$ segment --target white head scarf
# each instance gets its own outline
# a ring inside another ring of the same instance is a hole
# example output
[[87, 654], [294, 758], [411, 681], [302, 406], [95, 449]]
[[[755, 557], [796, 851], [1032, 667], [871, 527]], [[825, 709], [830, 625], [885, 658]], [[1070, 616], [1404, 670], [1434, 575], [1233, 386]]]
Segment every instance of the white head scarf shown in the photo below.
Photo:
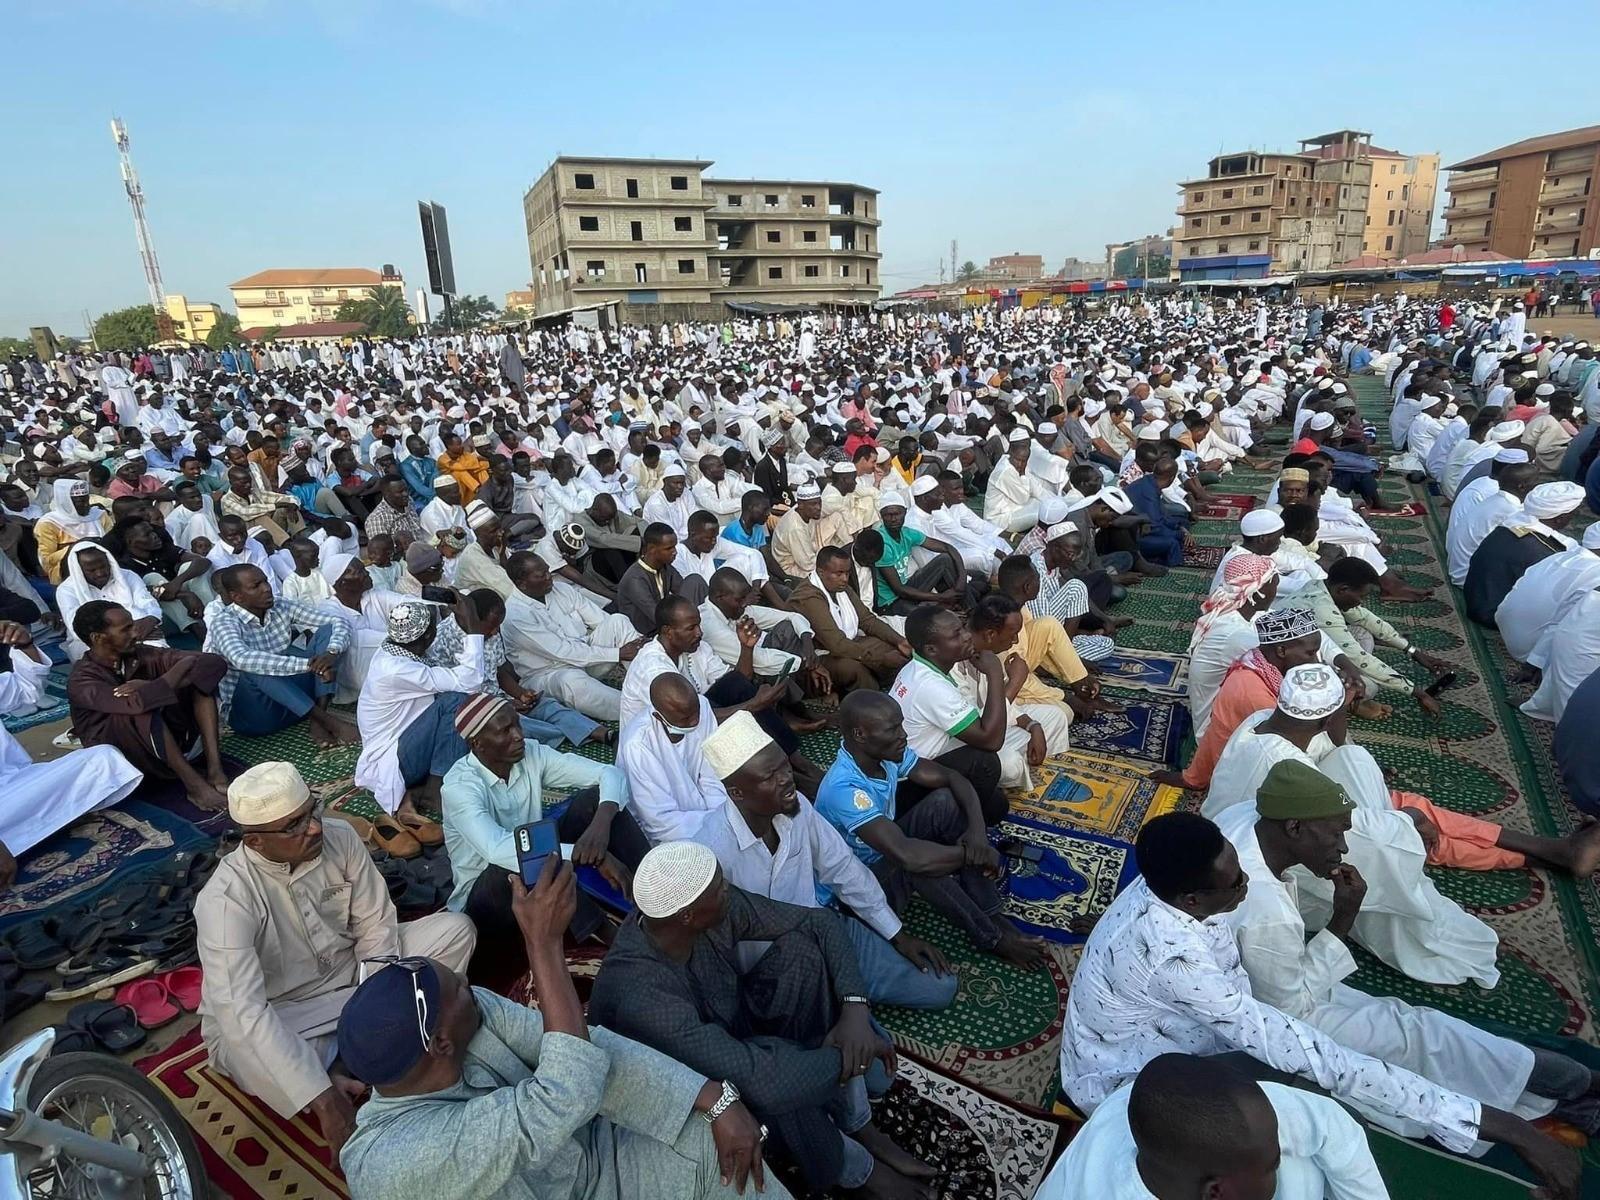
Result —
[[56, 479], [53, 484], [51, 507], [39, 520], [54, 523], [74, 540], [99, 536], [103, 532], [102, 521], [105, 516], [104, 511], [91, 505], [87, 515], [79, 515], [72, 503], [72, 490], [74, 486], [82, 484], [82, 480]]

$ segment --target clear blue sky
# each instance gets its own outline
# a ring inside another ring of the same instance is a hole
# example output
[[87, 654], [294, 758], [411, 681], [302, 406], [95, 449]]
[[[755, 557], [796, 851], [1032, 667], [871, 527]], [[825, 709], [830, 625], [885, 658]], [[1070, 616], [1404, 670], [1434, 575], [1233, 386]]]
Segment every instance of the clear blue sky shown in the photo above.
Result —
[[1293, 147], [1297, 139], [1348, 126], [1371, 131], [1379, 145], [1455, 159], [1528, 136], [1600, 121], [1591, 71], [1543, 64], [1552, 47], [1592, 47], [1600, 35], [1600, 5], [1562, 0], [1538, 9], [1539, 35], [1528, 43], [1502, 4], [1356, 2], [1299, 7], [1270, 3], [914, 3], [700, 4], [516, 3], [511, 0], [91, 0], [8, 6], [0, 123], [7, 177], [0, 201], [0, 334], [19, 335], [32, 323], [80, 333], [81, 315], [143, 301], [145, 289], [107, 121], [115, 113], [127, 122], [168, 290], [228, 304], [227, 283], [262, 268], [398, 264], [412, 287], [424, 280], [414, 201], [428, 196], [448, 206], [459, 287], [496, 299], [529, 278], [520, 196], [557, 153], [713, 158], [717, 175], [845, 179], [881, 189], [883, 277], [889, 291], [935, 277], [953, 236], [964, 260], [1015, 251], [1102, 258], [1104, 242], [1165, 230], [1172, 223], [1176, 184], [1222, 150]]

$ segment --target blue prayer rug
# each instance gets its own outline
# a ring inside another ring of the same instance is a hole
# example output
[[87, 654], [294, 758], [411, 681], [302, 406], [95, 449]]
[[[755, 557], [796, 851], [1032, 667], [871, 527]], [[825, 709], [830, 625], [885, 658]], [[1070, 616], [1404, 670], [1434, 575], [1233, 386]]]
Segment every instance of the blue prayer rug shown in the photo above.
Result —
[[1095, 663], [1103, 683], [1110, 686], [1139, 689], [1173, 697], [1186, 697], [1189, 662], [1187, 655], [1177, 655], [1119, 647], [1110, 655]]
[[1128, 758], [1163, 766], [1175, 766], [1191, 721], [1186, 706], [1182, 701], [1149, 695], [1137, 699], [1121, 696], [1114, 697], [1126, 710], [1118, 714], [1101, 714], [1092, 718], [1073, 721], [1070, 732], [1071, 747], [1076, 750]]

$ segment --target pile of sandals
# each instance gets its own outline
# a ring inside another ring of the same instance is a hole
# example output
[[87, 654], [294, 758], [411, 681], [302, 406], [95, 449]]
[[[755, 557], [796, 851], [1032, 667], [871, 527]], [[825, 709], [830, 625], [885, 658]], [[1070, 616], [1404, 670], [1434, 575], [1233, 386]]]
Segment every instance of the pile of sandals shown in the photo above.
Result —
[[[0, 984], [4, 985], [3, 1019], [8, 1020], [43, 1000], [62, 1001], [77, 999], [148, 976], [170, 974], [197, 961], [193, 911], [196, 897], [218, 863], [213, 849], [181, 851], [165, 862], [142, 872], [78, 908], [16, 925], [0, 936]], [[55, 978], [37, 978], [39, 972], [51, 972]]]

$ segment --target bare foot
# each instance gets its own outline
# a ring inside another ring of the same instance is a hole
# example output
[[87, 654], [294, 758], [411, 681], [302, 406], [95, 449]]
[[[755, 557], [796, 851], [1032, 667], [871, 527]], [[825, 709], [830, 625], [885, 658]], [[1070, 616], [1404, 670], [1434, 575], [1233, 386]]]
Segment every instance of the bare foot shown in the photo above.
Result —
[[881, 1163], [911, 1179], [932, 1179], [939, 1173], [936, 1168], [917, 1158], [897, 1145], [888, 1135], [870, 1122], [850, 1135], [866, 1149]]
[[990, 952], [997, 957], [1019, 968], [1031, 970], [1040, 967], [1047, 959], [1047, 947], [1042, 939], [1026, 936], [1014, 930], [1006, 930]]
[[360, 740], [359, 730], [348, 722], [329, 713], [314, 710], [310, 716], [310, 735], [315, 743], [322, 748], [330, 748], [340, 745], [358, 744]]
[[1570, 871], [1575, 877], [1583, 878], [1591, 875], [1600, 869], [1600, 822], [1594, 822], [1575, 832], [1566, 839], [1571, 851]]
[[875, 1159], [873, 1170], [865, 1185], [852, 1194], [875, 1200], [931, 1200], [933, 1194], [929, 1186], [921, 1181], [908, 1178], [881, 1160]]
[[1356, 705], [1353, 715], [1363, 720], [1379, 720], [1388, 718], [1392, 713], [1392, 707], [1371, 699], [1363, 699]]
[[219, 766], [215, 771], [208, 771], [206, 779], [212, 786], [225, 793], [231, 781], [226, 771]]
[[1160, 578], [1168, 574], [1169, 568], [1164, 565], [1151, 562], [1144, 562], [1136, 566], [1136, 571], [1149, 578]]
[[608, 745], [614, 743], [616, 739], [616, 732], [607, 726], [600, 725], [588, 737], [586, 741], [593, 744]]
[[206, 780], [198, 780], [195, 784], [186, 789], [187, 799], [198, 808], [208, 811], [221, 811], [226, 809], [228, 803], [225, 790], [218, 787]]

